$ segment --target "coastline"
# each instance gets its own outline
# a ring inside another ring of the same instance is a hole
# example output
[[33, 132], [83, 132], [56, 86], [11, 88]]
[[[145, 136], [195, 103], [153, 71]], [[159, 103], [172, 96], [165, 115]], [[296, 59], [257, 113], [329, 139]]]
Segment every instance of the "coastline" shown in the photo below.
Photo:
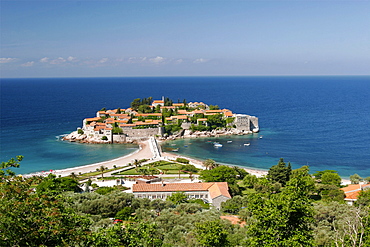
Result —
[[40, 176], [46, 176], [51, 173], [52, 173], [58, 176], [69, 176], [72, 172], [76, 174], [83, 173], [93, 172], [102, 165], [108, 168], [108, 169], [113, 168], [114, 165], [119, 166], [124, 166], [136, 159], [140, 160], [141, 159], [148, 159], [152, 158], [152, 153], [149, 146], [149, 141], [145, 141], [138, 143], [139, 149], [134, 152], [127, 155], [110, 160], [91, 164], [63, 169], [50, 171], [42, 173], [43, 172], [39, 172], [27, 174], [21, 174], [25, 177], [36, 175]]
[[[42, 176], [46, 176], [51, 173], [61, 177], [69, 176], [72, 172], [76, 174], [83, 173], [93, 172], [101, 166], [106, 166], [109, 170], [115, 166], [124, 166], [136, 159], [138, 160], [145, 159], [150, 159], [154, 161], [162, 159], [166, 160], [171, 159], [175, 160], [177, 158], [184, 158], [189, 160], [191, 164], [192, 164], [198, 168], [204, 169], [203, 164], [202, 166], [203, 161], [190, 157], [171, 153], [167, 152], [162, 152], [162, 158], [153, 158], [154, 154], [150, 145], [150, 141], [146, 140], [138, 143], [139, 147], [137, 151], [121, 157], [110, 160], [97, 163], [58, 170], [54, 170], [49, 172], [39, 172], [28, 174], [20, 174], [25, 177], [35, 176], [33, 175]], [[267, 176], [268, 171], [263, 169], [253, 168], [238, 166], [246, 171], [250, 174], [254, 175], [258, 177]], [[342, 185], [346, 185], [350, 184], [350, 180], [346, 179], [342, 179]], [[236, 166], [231, 164], [220, 163], [221, 165], [232, 166]]]

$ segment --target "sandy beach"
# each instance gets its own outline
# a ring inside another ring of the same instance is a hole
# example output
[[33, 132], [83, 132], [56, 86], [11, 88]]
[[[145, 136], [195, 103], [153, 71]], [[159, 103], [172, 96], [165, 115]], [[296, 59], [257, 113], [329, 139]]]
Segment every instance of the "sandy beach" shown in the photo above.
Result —
[[[149, 146], [149, 141], [139, 142], [139, 150], [133, 153], [111, 160], [92, 164], [88, 165], [81, 166], [52, 171], [52, 173], [58, 176], [69, 176], [72, 172], [76, 174], [83, 173], [92, 172], [101, 166], [107, 167], [108, 169], [113, 168], [114, 165], [118, 167], [119, 166], [124, 166], [132, 162], [136, 159], [138, 160], [143, 159], [151, 159], [153, 156], [152, 152]], [[24, 175], [26, 176], [39, 175], [43, 175], [51, 173], [47, 172], [43, 173], [39, 172], [38, 173], [26, 174]]]
[[[92, 172], [101, 166], [107, 167], [109, 169], [114, 167], [112, 166], [124, 166], [128, 164], [128, 163], [132, 163], [135, 159], [139, 160], [144, 159], [151, 159], [154, 161], [162, 159], [169, 160], [174, 160], [177, 158], [185, 158], [189, 160], [191, 164], [192, 164], [198, 168], [204, 169], [202, 162], [203, 161], [184, 156], [181, 156], [177, 154], [166, 152], [162, 152], [161, 158], [154, 158], [155, 154], [149, 140], [139, 143], [139, 150], [131, 154], [107, 161], [81, 166], [52, 171], [52, 173], [58, 176], [67, 176], [73, 173], [77, 174], [82, 173]], [[242, 167], [249, 173], [258, 177], [266, 176], [268, 171], [260, 169], [246, 168]], [[46, 175], [51, 172], [47, 172], [43, 173], [39, 172], [38, 173], [26, 174], [23, 176], [42, 175]], [[347, 179], [342, 179], [342, 185], [350, 184], [350, 181]]]

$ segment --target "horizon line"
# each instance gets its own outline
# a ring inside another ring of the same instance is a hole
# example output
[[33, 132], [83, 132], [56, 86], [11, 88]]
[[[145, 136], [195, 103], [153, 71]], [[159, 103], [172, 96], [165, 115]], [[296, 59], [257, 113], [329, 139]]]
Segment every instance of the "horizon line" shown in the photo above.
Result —
[[0, 80], [5, 79], [68, 79], [89, 78], [171, 78], [190, 77], [188, 78], [195, 77], [346, 77], [353, 76], [366, 77], [370, 76], [370, 74], [366, 75], [367, 74], [358, 74], [338, 75], [334, 74], [322, 75], [308, 75], [303, 74], [299, 75], [188, 75], [190, 76], [184, 75], [174, 75], [148, 76], [142, 75], [144, 76], [77, 76], [55, 77], [47, 77], [49, 76], [43, 77], [0, 77]]

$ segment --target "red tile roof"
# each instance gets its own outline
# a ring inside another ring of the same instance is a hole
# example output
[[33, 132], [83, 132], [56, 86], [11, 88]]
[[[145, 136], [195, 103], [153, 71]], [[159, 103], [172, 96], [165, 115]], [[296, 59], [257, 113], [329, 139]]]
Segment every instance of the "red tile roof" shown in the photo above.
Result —
[[346, 187], [340, 189], [343, 191], [344, 191], [346, 197], [345, 198], [345, 199], [350, 200], [357, 200], [360, 192], [366, 187], [370, 187], [370, 184], [351, 184]]
[[85, 120], [90, 122], [91, 121], [96, 121], [102, 119], [99, 117], [96, 117], [92, 118], [86, 118]]
[[134, 193], [141, 192], [178, 192], [182, 191], [186, 192], [195, 191], [209, 191], [212, 199], [222, 195], [231, 198], [231, 197], [228, 191], [228, 186], [227, 182], [210, 182], [208, 183], [179, 183], [157, 184], [134, 184], [132, 190]]
[[120, 127], [134, 127], [137, 125], [133, 124], [120, 124]]
[[233, 116], [233, 113], [231, 111], [227, 111], [223, 113], [225, 114], [224, 115], [229, 117]]
[[224, 111], [221, 110], [206, 110], [206, 113], [220, 113]]
[[136, 116], [141, 116], [145, 117], [146, 116], [162, 116], [162, 113], [147, 113], [143, 114], [144, 113], [140, 114], [136, 114]]

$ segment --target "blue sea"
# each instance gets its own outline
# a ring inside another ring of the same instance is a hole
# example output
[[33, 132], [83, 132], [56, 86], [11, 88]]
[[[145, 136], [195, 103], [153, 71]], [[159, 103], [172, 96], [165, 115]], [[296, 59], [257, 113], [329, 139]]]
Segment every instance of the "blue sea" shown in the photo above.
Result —
[[[73, 131], [82, 126], [82, 120], [87, 117], [94, 117], [97, 111], [104, 107], [108, 109], [129, 107], [131, 101], [136, 98], [152, 97], [159, 100], [163, 96], [171, 98], [174, 102], [181, 101], [200, 101], [229, 109], [236, 113], [241, 113], [258, 116], [261, 132], [255, 135], [214, 138], [202, 138], [179, 140], [164, 144], [163, 148], [168, 150], [172, 147], [179, 147], [179, 154], [202, 159], [213, 159], [220, 163], [256, 168], [267, 169], [278, 162], [279, 158], [283, 158], [295, 168], [309, 164], [311, 172], [328, 169], [337, 170], [343, 178], [355, 173], [365, 177], [370, 176], [370, 76], [281, 76], [279, 77], [145, 77], [123, 78], [67, 78], [21, 79], [1, 79], [1, 146], [0, 161], [5, 161], [17, 155], [24, 155], [21, 167], [15, 170], [19, 174], [60, 169], [89, 164], [119, 157], [135, 151], [139, 148], [134, 145], [100, 145], [72, 143], [60, 141], [57, 137]], [[223, 148], [216, 148], [211, 144], [215, 141], [222, 143]], [[247, 142], [252, 145], [244, 146]]]

